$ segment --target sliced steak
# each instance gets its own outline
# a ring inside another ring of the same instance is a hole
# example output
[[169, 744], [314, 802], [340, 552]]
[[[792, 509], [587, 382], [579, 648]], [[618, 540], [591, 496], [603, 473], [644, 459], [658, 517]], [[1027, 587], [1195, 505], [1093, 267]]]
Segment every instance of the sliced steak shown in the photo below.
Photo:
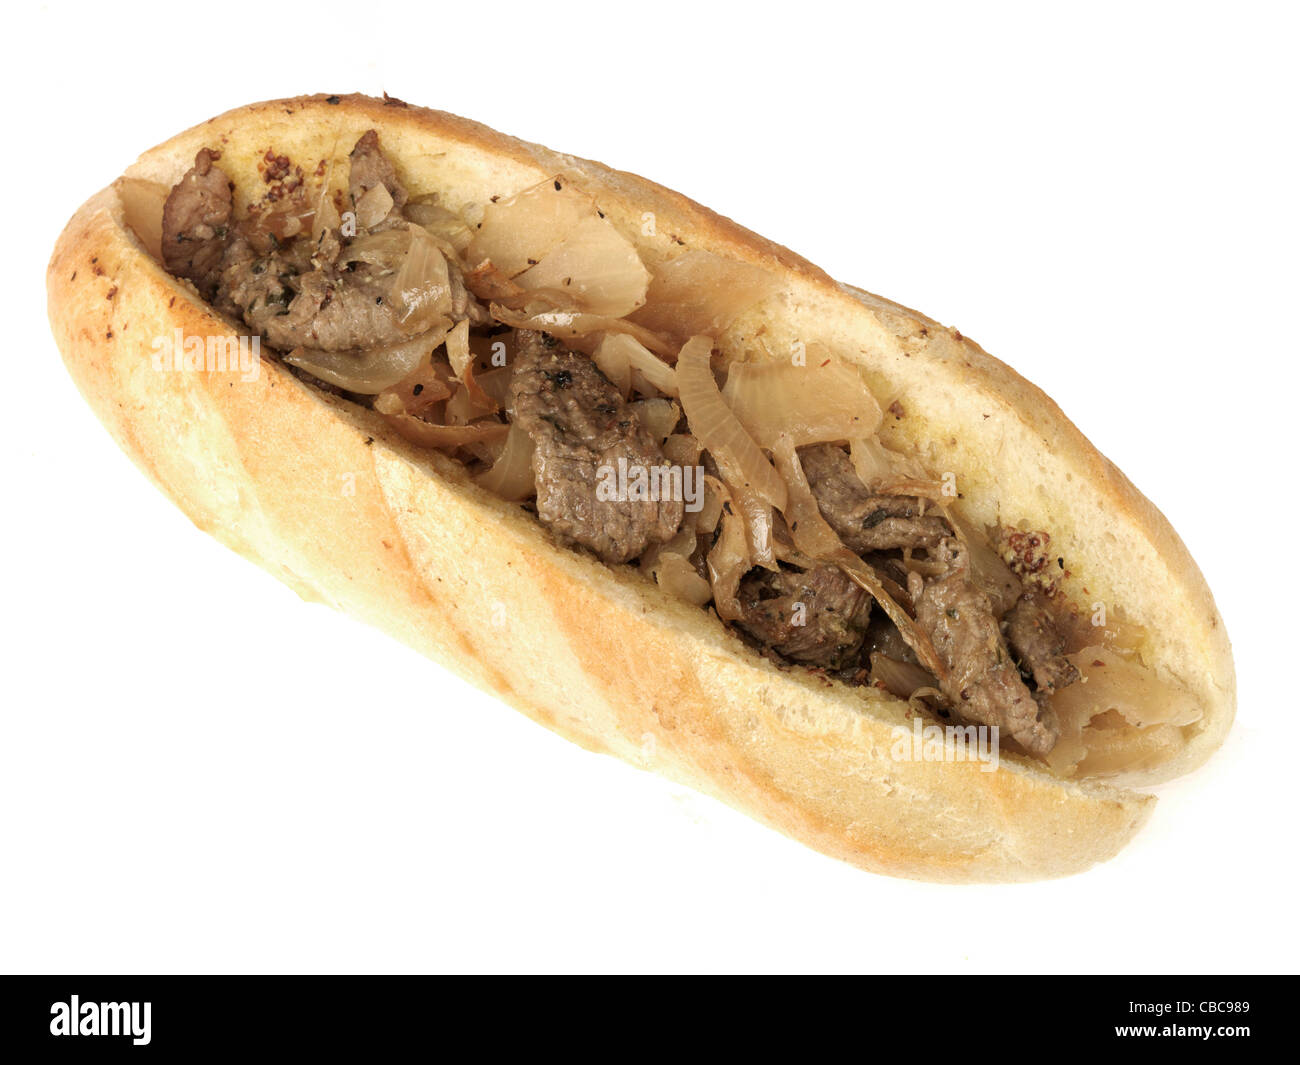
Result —
[[822, 514], [846, 546], [858, 554], [901, 548], [919, 549], [931, 547], [952, 533], [943, 516], [924, 513], [925, 501], [909, 496], [875, 494], [858, 479], [849, 455], [841, 448], [833, 445], [816, 445], [800, 450], [801, 463]]
[[265, 333], [269, 322], [285, 314], [296, 293], [292, 285], [298, 269], [278, 252], [259, 254], [250, 242], [241, 236], [236, 236], [227, 249], [220, 273], [220, 283], [214, 298], [219, 309], [243, 320], [260, 334]]
[[[259, 242], [241, 237], [232, 242], [221, 271], [217, 301], [223, 309], [237, 314], [264, 335], [271, 346], [286, 351], [299, 347], [336, 351], [367, 349], [409, 339], [428, 327], [414, 319], [404, 322], [390, 299], [391, 286], [404, 256], [400, 239], [393, 242], [392, 262], [372, 261], [346, 264], [339, 232], [329, 229], [313, 244], [306, 233], [283, 244], [271, 242], [274, 250], [261, 254]], [[361, 136], [351, 155], [350, 191], [355, 199], [382, 182], [393, 196], [394, 209], [375, 229], [395, 229], [409, 225], [400, 215], [407, 196], [392, 166], [379, 149], [377, 134], [372, 130]], [[358, 238], [371, 231], [359, 229]]]
[[362, 263], [353, 271], [337, 271], [328, 267], [312, 270], [287, 282], [296, 291], [285, 313], [264, 323], [267, 340], [273, 347], [286, 350], [301, 346], [330, 351], [343, 351], [375, 347], [409, 339], [419, 332], [418, 325], [402, 323], [389, 298], [392, 282], [392, 271]]
[[598, 499], [598, 484], [625, 461], [628, 472], [666, 466], [664, 455], [639, 418], [586, 354], [568, 351], [548, 334], [520, 330], [510, 385], [514, 422], [529, 434], [535, 446], [533, 465], [536, 480], [538, 517], [564, 541], [588, 547], [608, 563], [625, 562], [640, 556], [650, 544], [668, 541], [681, 525], [684, 509], [682, 500]]
[[741, 582], [738, 595], [743, 614], [736, 624], [758, 640], [790, 660], [834, 670], [844, 669], [853, 663], [862, 649], [872, 606], [870, 597], [835, 566], [820, 566], [801, 572], [756, 570]]
[[1080, 678], [1078, 670], [1065, 656], [1066, 638], [1058, 629], [1048, 604], [1042, 595], [1034, 593], [1024, 593], [1002, 621], [1009, 648], [1018, 661], [1022, 670], [1032, 676], [1038, 692], [1048, 694], [1068, 686]]
[[220, 154], [204, 148], [197, 153], [194, 165], [171, 190], [164, 204], [162, 224], [162, 252], [164, 265], [170, 273], [192, 281], [206, 301], [212, 299], [220, 279], [221, 267], [233, 216], [232, 186], [226, 174], [213, 163]]
[[392, 197], [395, 211], [400, 211], [407, 201], [409, 195], [398, 178], [394, 167], [380, 149], [376, 131], [372, 129], [363, 134], [350, 153], [350, 167], [349, 192], [354, 206], [368, 190], [380, 184], [384, 185]]
[[1041, 707], [1024, 683], [991, 610], [989, 598], [971, 581], [968, 548], [953, 536], [942, 540], [931, 554], [933, 560], [944, 567], [941, 575], [928, 580], [913, 572], [909, 578], [909, 591], [916, 608], [916, 623], [927, 633], [949, 674], [941, 687], [956, 714], [966, 720], [1003, 729], [1029, 752], [1040, 756], [1051, 750], [1057, 739], [1056, 723], [1048, 708]]

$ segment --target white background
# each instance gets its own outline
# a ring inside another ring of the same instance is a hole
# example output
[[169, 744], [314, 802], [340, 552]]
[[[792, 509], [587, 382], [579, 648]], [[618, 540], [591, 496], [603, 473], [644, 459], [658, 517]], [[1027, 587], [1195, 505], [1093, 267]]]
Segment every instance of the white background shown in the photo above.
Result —
[[[0, 737], [0, 969], [24, 971], [819, 970], [992, 972], [1290, 970], [1295, 968], [1295, 472], [1297, 297], [1296, 19], [1286, 5], [1073, 5], [1068, 9], [881, 4], [705, 5], [474, 4], [278, 9], [273, 5], [14, 7], [4, 70], [9, 237], [3, 263], [11, 392], [4, 416], [5, 691]], [[294, 594], [198, 532], [117, 451], [65, 376], [45, 321], [44, 266], [59, 230], [77, 206], [153, 143], [232, 106], [279, 95], [362, 90], [466, 114], [507, 132], [650, 176], [801, 252], [832, 274], [952, 323], [1043, 387], [1167, 514], [1203, 567], [1234, 639], [1240, 686], [1239, 719], [1222, 752], [1193, 777], [1164, 788], [1151, 824], [1115, 861], [1069, 880], [1027, 886], [952, 888], [875, 878], [823, 857], [684, 789], [569, 745], [403, 648]]]

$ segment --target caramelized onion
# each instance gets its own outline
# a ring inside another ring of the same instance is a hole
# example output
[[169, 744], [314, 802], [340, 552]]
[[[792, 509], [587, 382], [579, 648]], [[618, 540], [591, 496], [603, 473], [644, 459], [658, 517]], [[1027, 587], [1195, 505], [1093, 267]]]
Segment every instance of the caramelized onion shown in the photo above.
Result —
[[520, 310], [515, 310], [495, 301], [491, 306], [491, 315], [501, 323], [517, 328], [546, 332], [560, 339], [578, 339], [599, 332], [629, 334], [656, 354], [669, 356], [677, 350], [669, 341], [624, 319], [606, 317], [573, 310], [537, 309], [530, 307]]
[[508, 366], [482, 373], [474, 372], [474, 379], [479, 388], [495, 405], [496, 409], [504, 409], [510, 404], [510, 380], [513, 372]]
[[870, 677], [872, 683], [883, 688], [893, 695], [901, 699], [910, 700], [914, 694], [921, 690], [933, 687], [934, 677], [917, 664], [897, 660], [881, 653], [872, 653], [870, 657]]
[[1161, 679], [1153, 671], [1103, 646], [1093, 646], [1068, 656], [1080, 672], [1080, 680], [1052, 695], [1052, 705], [1060, 717], [1089, 719], [1114, 709], [1129, 724], [1140, 729], [1163, 724], [1183, 726], [1199, 720], [1201, 712], [1194, 696], [1176, 684]]
[[564, 293], [574, 299], [581, 310], [601, 316], [621, 317], [643, 305], [649, 281], [649, 275], [631, 242], [619, 233], [608, 220], [593, 214], [577, 224], [559, 244], [541, 258], [535, 265], [513, 278], [515, 284], [526, 290], [552, 290]]
[[382, 182], [367, 190], [354, 204], [357, 226], [367, 230], [387, 218], [394, 205], [394, 199]]
[[313, 243], [318, 245], [323, 233], [331, 229], [338, 229], [341, 225], [341, 218], [332, 194], [332, 179], [336, 168], [332, 156], [316, 196], [311, 233]]
[[407, 203], [403, 209], [404, 216], [410, 221], [422, 227], [435, 237], [447, 242], [459, 254], [463, 254], [473, 239], [473, 231], [461, 216], [437, 203], [436, 196], [429, 195]]
[[280, 248], [284, 243], [301, 234], [309, 233], [315, 212], [315, 206], [308, 202], [305, 186], [299, 185], [277, 199], [265, 199], [250, 206], [247, 216], [237, 226], [239, 234], [248, 240], [257, 251], [264, 253]]
[[677, 404], [669, 400], [661, 398], [653, 398], [633, 402], [629, 406], [639, 413], [641, 421], [658, 445], [662, 446], [680, 420], [681, 410]]
[[610, 333], [601, 340], [593, 356], [598, 367], [627, 397], [640, 378], [657, 393], [674, 397], [678, 395], [677, 379], [673, 369], [632, 336], [624, 333]]
[[378, 396], [375, 402], [375, 410], [384, 415], [393, 426], [409, 441], [425, 447], [450, 449], [491, 440], [500, 440], [506, 438], [510, 427], [504, 423], [490, 419], [461, 426], [441, 425], [428, 422], [405, 413], [399, 398], [391, 393]]
[[391, 388], [410, 376], [444, 339], [447, 331], [444, 327], [401, 342], [360, 351], [331, 352], [298, 347], [283, 357], [286, 362], [302, 369], [322, 380], [356, 394], [374, 395]]
[[468, 320], [463, 320], [450, 330], [446, 339], [446, 348], [449, 362], [455, 377], [463, 381], [466, 371], [471, 368], [472, 354], [469, 342], [469, 324]]
[[702, 578], [690, 561], [680, 553], [662, 551], [651, 566], [651, 575], [658, 585], [671, 595], [700, 607], [705, 606], [714, 595], [709, 581]]
[[657, 267], [646, 295], [645, 305], [632, 315], [632, 319], [645, 327], [683, 340], [695, 334], [716, 336], [730, 324], [740, 312], [776, 293], [780, 287], [776, 277], [761, 268], [700, 250], [691, 250]]
[[561, 177], [546, 180], [511, 197], [485, 207], [482, 221], [467, 250], [466, 261], [473, 266], [490, 259], [505, 278], [512, 278], [538, 263], [564, 240], [583, 220], [596, 214], [596, 205], [590, 197]]
[[775, 572], [778, 568], [774, 530], [774, 510], [772, 505], [764, 500], [750, 485], [729, 484], [734, 504], [744, 523], [752, 565], [762, 567]]
[[464, 273], [464, 282], [469, 291], [482, 301], [515, 301], [524, 295], [524, 290], [503, 275], [490, 260], [484, 260]]
[[449, 319], [452, 313], [452, 289], [447, 258], [432, 237], [421, 228], [413, 227], [410, 231], [410, 247], [392, 283], [390, 297], [396, 309], [399, 321], [409, 328], [423, 330], [432, 328], [442, 319]]
[[406, 412], [418, 416], [436, 404], [452, 396], [453, 391], [448, 382], [449, 367], [440, 361], [425, 360], [406, 378], [389, 390], [400, 399]]
[[719, 533], [707, 557], [707, 566], [716, 611], [722, 620], [731, 621], [739, 619], [743, 614], [738, 598], [738, 590], [741, 579], [752, 567], [746, 524], [729, 494], [723, 501], [719, 525]]
[[480, 486], [509, 501], [522, 502], [536, 493], [535, 477], [532, 465], [534, 446], [528, 433], [515, 425], [510, 425], [503, 450], [491, 468], [476, 479]]
[[741, 490], [749, 489], [766, 503], [783, 510], [787, 501], [786, 485], [724, 400], [715, 380], [710, 362], [712, 340], [706, 336], [697, 336], [688, 341], [680, 351], [676, 371], [680, 399], [693, 432], [703, 447], [712, 454], [730, 487]]
[[446, 348], [450, 365], [454, 375], [464, 386], [465, 402], [477, 415], [493, 413], [497, 410], [497, 402], [481, 388], [475, 378], [474, 371], [474, 358], [469, 342], [469, 320], [462, 320], [451, 330], [446, 339]]
[[864, 485], [873, 489], [883, 485], [897, 484], [909, 478], [920, 481], [926, 480], [926, 474], [920, 464], [913, 459], [887, 448], [877, 436], [850, 440], [851, 456], [855, 471]]
[[380, 268], [383, 273], [395, 273], [411, 251], [413, 229], [409, 227], [398, 227], [375, 233], [365, 233], [348, 242], [340, 253], [339, 260], [341, 264], [363, 263]]
[[875, 433], [881, 422], [881, 410], [856, 369], [830, 355], [809, 350], [805, 365], [781, 362], [732, 363], [723, 394], [738, 419], [761, 446], [771, 448], [778, 435], [788, 437], [796, 446], [868, 437]]
[[913, 650], [921, 664], [942, 682], [946, 682], [950, 673], [940, 659], [928, 635], [918, 628], [913, 618], [902, 608], [873, 568], [850, 550], [844, 548], [827, 560], [837, 565], [845, 574], [873, 597], [893, 622], [908, 645]]
[[773, 452], [775, 462], [788, 490], [787, 504], [781, 508], [797, 549], [813, 559], [830, 558], [845, 548], [838, 536], [823, 517], [804, 473], [792, 438], [783, 434], [776, 440]]
[[480, 389], [471, 389], [462, 385], [455, 388], [453, 395], [448, 399], [445, 411], [445, 423], [453, 425], [465, 425], [485, 416], [496, 413], [499, 408], [495, 402]]
[[1200, 719], [1201, 713], [1194, 696], [1176, 684], [1158, 677], [1153, 671], [1105, 646], [1093, 645], [1067, 656], [1080, 672], [1080, 680], [1052, 694], [1050, 703], [1060, 723], [1060, 739], [1045, 760], [1051, 769], [1061, 775], [1086, 774], [1090, 776], [1111, 775], [1139, 769], [1168, 757], [1183, 742], [1181, 728]]
[[665, 457], [670, 464], [684, 467], [698, 464], [702, 450], [698, 441], [693, 435], [687, 433], [670, 435], [663, 444], [663, 450]]

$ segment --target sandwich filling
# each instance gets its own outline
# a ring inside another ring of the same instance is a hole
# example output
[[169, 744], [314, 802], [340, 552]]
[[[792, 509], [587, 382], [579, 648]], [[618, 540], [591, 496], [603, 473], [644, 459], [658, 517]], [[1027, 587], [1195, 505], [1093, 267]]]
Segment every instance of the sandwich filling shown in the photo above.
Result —
[[615, 566], [635, 566], [669, 593], [710, 611], [750, 646], [782, 667], [819, 670], [846, 684], [884, 690], [943, 720], [999, 727], [1001, 737], [1064, 775], [1119, 773], [1168, 758], [1198, 714], [1188, 695], [1141, 664], [1141, 630], [1091, 624], [1070, 599], [1065, 558], [1053, 554], [1049, 530], [974, 527], [963, 519], [954, 488], [879, 440], [882, 409], [853, 364], [813, 341], [789, 353], [768, 351], [760, 335], [722, 353], [717, 338], [740, 314], [781, 296], [779, 280], [758, 267], [692, 248], [648, 271], [634, 245], [566, 174], [470, 211], [451, 211], [433, 194], [412, 196], [371, 129], [359, 138], [346, 161], [322, 160], [308, 173], [271, 149], [261, 162], [262, 196], [239, 207], [218, 151], [204, 148], [175, 187], [160, 192], [162, 264], [224, 314], [248, 327], [305, 382], [378, 412], [406, 440], [456, 457], [482, 487], [529, 510], [563, 544]]

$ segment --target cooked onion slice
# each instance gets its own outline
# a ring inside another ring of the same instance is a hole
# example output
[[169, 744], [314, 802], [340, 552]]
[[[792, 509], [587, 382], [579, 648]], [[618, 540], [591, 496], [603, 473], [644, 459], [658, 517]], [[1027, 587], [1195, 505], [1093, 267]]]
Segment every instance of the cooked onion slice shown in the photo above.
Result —
[[742, 424], [761, 446], [771, 448], [778, 435], [786, 436], [797, 447], [809, 444], [870, 437], [881, 423], [881, 410], [856, 368], [821, 350], [807, 350], [805, 364], [799, 365], [787, 362], [732, 363], [723, 395]]
[[516, 425], [510, 425], [503, 451], [489, 470], [479, 476], [477, 482], [480, 486], [509, 501], [522, 502], [536, 493], [535, 478], [532, 464], [534, 447], [531, 437]]
[[753, 567], [745, 521], [725, 487], [719, 485], [725, 496], [722, 502], [719, 533], [707, 557], [707, 565], [715, 608], [720, 618], [727, 621], [738, 620], [743, 614], [738, 598], [738, 590], [741, 579]]
[[413, 228], [399, 227], [375, 233], [363, 234], [348, 242], [340, 254], [339, 260], [342, 264], [363, 263], [380, 268], [379, 276], [397, 271], [411, 249]]
[[837, 565], [845, 574], [873, 597], [893, 622], [908, 645], [913, 650], [921, 664], [942, 682], [946, 682], [949, 672], [940, 659], [928, 635], [918, 628], [915, 621], [889, 592], [881, 578], [870, 565], [847, 548], [843, 548], [827, 560]]
[[420, 416], [428, 409], [452, 396], [453, 389], [449, 382], [449, 370], [444, 362], [425, 360], [411, 374], [386, 392], [390, 392], [400, 399], [406, 413]]
[[1139, 730], [1110, 728], [1098, 728], [1095, 720], [1093, 726], [1084, 730], [1086, 753], [1076, 772], [1081, 776], [1094, 777], [1114, 777], [1129, 773], [1141, 772], [1167, 761], [1185, 746], [1186, 740], [1181, 728], [1172, 724], [1157, 725]]
[[435, 195], [428, 195], [409, 202], [403, 207], [403, 214], [410, 221], [421, 226], [433, 236], [447, 242], [459, 254], [463, 254], [471, 243], [474, 232], [461, 216], [439, 204]]
[[1091, 646], [1067, 657], [1079, 668], [1080, 680], [1054, 693], [1051, 703], [1059, 716], [1089, 720], [1110, 710], [1116, 711], [1129, 724], [1141, 729], [1166, 724], [1183, 727], [1200, 719], [1201, 711], [1194, 696], [1177, 685], [1160, 679], [1153, 671], [1103, 646]]
[[619, 233], [608, 220], [594, 214], [578, 223], [562, 242], [544, 256], [533, 266], [512, 280], [524, 290], [553, 290], [565, 293], [575, 299], [581, 309], [589, 313], [612, 317], [623, 317], [644, 303], [650, 276], [630, 241]]
[[453, 307], [452, 289], [447, 258], [435, 240], [423, 228], [411, 227], [410, 232], [410, 247], [392, 283], [390, 297], [396, 308], [399, 321], [410, 328], [423, 330], [432, 328], [442, 319], [450, 319]]
[[498, 410], [507, 408], [510, 401], [510, 391], [509, 387], [512, 371], [509, 366], [480, 373], [476, 372], [472, 375], [476, 384], [495, 406]]
[[445, 338], [447, 330], [444, 326], [408, 340], [362, 351], [329, 352], [299, 347], [283, 357], [285, 361], [304, 370], [322, 380], [354, 393], [373, 396], [396, 385], [412, 374]]
[[469, 342], [469, 320], [463, 320], [450, 330], [446, 339], [446, 348], [449, 362], [455, 377], [463, 381], [467, 370], [471, 369], [473, 357]]
[[934, 677], [917, 664], [898, 660], [881, 653], [872, 653], [870, 657], [870, 675], [872, 683], [883, 688], [893, 695], [901, 699], [910, 700], [915, 693], [923, 689], [932, 688], [934, 684]]
[[706, 336], [695, 336], [680, 350], [676, 370], [679, 396], [693, 433], [704, 448], [712, 454], [728, 484], [735, 489], [752, 491], [768, 504], [784, 510], [787, 500], [787, 486], [724, 400], [715, 380], [710, 362], [712, 340]]
[[698, 464], [702, 449], [694, 436], [688, 433], [670, 435], [663, 445], [663, 451], [666, 459], [670, 464], [684, 467]]
[[654, 438], [656, 443], [662, 447], [680, 420], [681, 410], [677, 404], [669, 400], [661, 398], [652, 398], [632, 402], [629, 407], [639, 412], [641, 422]]
[[502, 301], [517, 302], [524, 294], [524, 290], [517, 285], [498, 270], [491, 260], [484, 260], [464, 273], [464, 282], [468, 290], [479, 299], [485, 301]]
[[556, 310], [548, 308], [515, 310], [494, 301], [490, 309], [492, 317], [503, 324], [518, 328], [546, 332], [560, 339], [579, 339], [598, 332], [630, 334], [653, 353], [669, 357], [676, 353], [676, 348], [670, 341], [624, 319], [607, 317], [571, 310]]
[[400, 400], [396, 395], [389, 393], [376, 397], [375, 410], [384, 415], [399, 432], [410, 441], [424, 447], [453, 449], [459, 447], [487, 441], [505, 439], [510, 427], [504, 423], [494, 420], [485, 420], [461, 426], [439, 425], [406, 414]]
[[446, 339], [446, 348], [449, 362], [455, 377], [462, 383], [465, 403], [475, 416], [496, 412], [497, 402], [479, 386], [474, 374], [474, 356], [469, 343], [469, 320], [462, 320], [451, 330]]
[[650, 568], [651, 575], [658, 585], [670, 594], [701, 608], [713, 597], [713, 591], [709, 581], [704, 579], [686, 557], [676, 552], [661, 551]]
[[627, 397], [635, 386], [642, 382], [660, 394], [676, 397], [678, 393], [677, 379], [673, 369], [633, 337], [623, 333], [610, 333], [601, 340], [593, 356], [598, 367]]
[[511, 278], [522, 273], [559, 245], [583, 220], [596, 214], [596, 206], [591, 198], [562, 177], [546, 180], [507, 199], [486, 206], [481, 223], [465, 255], [471, 267], [489, 258], [504, 277]]
[[376, 225], [388, 216], [394, 205], [394, 199], [384, 184], [380, 183], [367, 190], [354, 205], [358, 228], [368, 229]]
[[314, 244], [318, 245], [322, 235], [326, 230], [340, 228], [341, 218], [333, 196], [334, 188], [333, 181], [336, 169], [335, 161], [332, 156], [315, 197], [311, 237]]
[[634, 321], [650, 329], [684, 339], [696, 334], [718, 335], [743, 311], [779, 291], [779, 283], [774, 276], [761, 268], [700, 250], [692, 250], [656, 267], [643, 307], [631, 315]]
[[688, 516], [688, 521], [697, 535], [707, 535], [713, 533], [721, 520], [724, 504], [731, 499], [723, 484], [715, 478], [706, 474], [703, 478], [703, 495], [701, 508]]
[[1046, 758], [1048, 766], [1060, 775], [1111, 776], [1140, 769], [1159, 760], [1182, 742], [1181, 728], [1200, 719], [1201, 713], [1194, 696], [1179, 686], [1159, 677], [1151, 670], [1107, 647], [1093, 644], [1068, 657], [1080, 672], [1080, 680], [1052, 694], [1050, 703], [1060, 722], [1060, 740]]

